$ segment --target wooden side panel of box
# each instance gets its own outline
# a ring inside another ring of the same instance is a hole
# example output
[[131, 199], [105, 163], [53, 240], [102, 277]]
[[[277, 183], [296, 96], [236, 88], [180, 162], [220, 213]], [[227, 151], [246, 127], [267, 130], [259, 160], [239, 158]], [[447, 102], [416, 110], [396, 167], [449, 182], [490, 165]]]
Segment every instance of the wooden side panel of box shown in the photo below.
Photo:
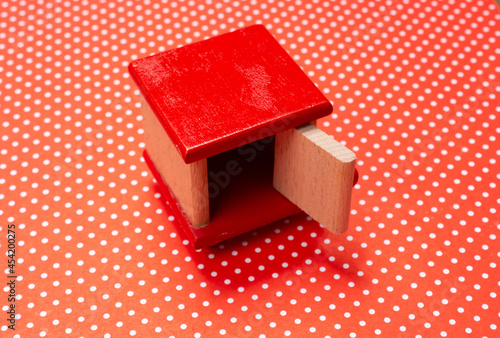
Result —
[[317, 221], [334, 233], [343, 233], [348, 227], [352, 189], [355, 172], [356, 157], [353, 152], [332, 138], [312, 124], [307, 124], [302, 126], [285, 131], [276, 135], [276, 140], [274, 172], [274, 187], [291, 201]]
[[146, 148], [151, 159], [157, 169], [179, 203], [182, 207], [185, 214], [194, 227], [202, 227], [210, 222], [209, 204], [207, 162], [206, 158], [190, 164], [186, 164], [183, 160], [143, 96], [141, 96], [142, 109], [146, 143]]

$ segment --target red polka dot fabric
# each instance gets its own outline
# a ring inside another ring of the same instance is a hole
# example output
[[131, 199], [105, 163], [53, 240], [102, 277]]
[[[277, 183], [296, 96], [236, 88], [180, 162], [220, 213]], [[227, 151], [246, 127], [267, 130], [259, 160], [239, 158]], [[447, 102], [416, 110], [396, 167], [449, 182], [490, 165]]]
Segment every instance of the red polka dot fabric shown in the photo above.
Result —
[[[500, 329], [499, 234], [499, 165], [500, 11], [495, 1], [206, 1], [109, 1], [56, 2], [6, 1], [0, 5], [0, 221], [2, 258], [1, 337], [216, 337], [274, 337], [308, 335], [320, 337], [497, 337]], [[335, 236], [302, 213], [225, 242], [216, 247], [194, 250], [176, 223], [142, 157], [145, 146], [138, 90], [126, 70], [133, 60], [257, 23], [264, 24], [333, 104], [334, 112], [317, 125], [357, 153], [360, 178], [354, 189], [349, 231]]]

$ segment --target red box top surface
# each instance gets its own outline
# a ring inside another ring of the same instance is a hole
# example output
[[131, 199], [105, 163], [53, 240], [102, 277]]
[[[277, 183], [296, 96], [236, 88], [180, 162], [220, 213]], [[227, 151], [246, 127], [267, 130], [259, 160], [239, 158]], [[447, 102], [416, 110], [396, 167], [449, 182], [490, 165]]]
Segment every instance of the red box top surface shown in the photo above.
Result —
[[303, 124], [327, 115], [333, 110], [331, 104], [321, 92], [267, 30], [261, 24], [249, 27], [135, 61], [129, 65], [129, 72], [186, 163], [197, 161]]

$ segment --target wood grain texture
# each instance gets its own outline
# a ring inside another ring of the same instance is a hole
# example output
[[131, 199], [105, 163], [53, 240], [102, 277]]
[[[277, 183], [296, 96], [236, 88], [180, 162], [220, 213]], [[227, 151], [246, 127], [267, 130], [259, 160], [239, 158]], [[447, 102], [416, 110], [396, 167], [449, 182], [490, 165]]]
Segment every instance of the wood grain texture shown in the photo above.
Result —
[[285, 131], [276, 135], [275, 159], [273, 184], [275, 188], [314, 219], [334, 233], [342, 233], [347, 230], [349, 217], [352, 190], [356, 158], [355, 154], [312, 124], [308, 124]]
[[177, 200], [182, 207], [184, 212], [194, 227], [201, 227], [206, 225], [210, 221], [208, 188], [207, 165], [207, 160], [203, 159], [193, 163], [186, 164], [181, 157], [160, 123], [147, 103], [141, 95], [142, 109], [147, 151], [150, 157], [165, 182], [169, 187]]

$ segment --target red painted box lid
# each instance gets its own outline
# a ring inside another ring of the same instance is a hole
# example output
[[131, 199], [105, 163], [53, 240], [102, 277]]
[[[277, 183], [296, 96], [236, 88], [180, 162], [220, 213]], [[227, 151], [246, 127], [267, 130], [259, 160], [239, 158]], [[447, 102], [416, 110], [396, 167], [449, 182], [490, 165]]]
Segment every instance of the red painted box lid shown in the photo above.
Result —
[[267, 30], [261, 25], [255, 25], [175, 49], [134, 61], [129, 66], [129, 72], [186, 163], [197, 161], [286, 130], [328, 115], [332, 110], [331, 104], [315, 85]]

